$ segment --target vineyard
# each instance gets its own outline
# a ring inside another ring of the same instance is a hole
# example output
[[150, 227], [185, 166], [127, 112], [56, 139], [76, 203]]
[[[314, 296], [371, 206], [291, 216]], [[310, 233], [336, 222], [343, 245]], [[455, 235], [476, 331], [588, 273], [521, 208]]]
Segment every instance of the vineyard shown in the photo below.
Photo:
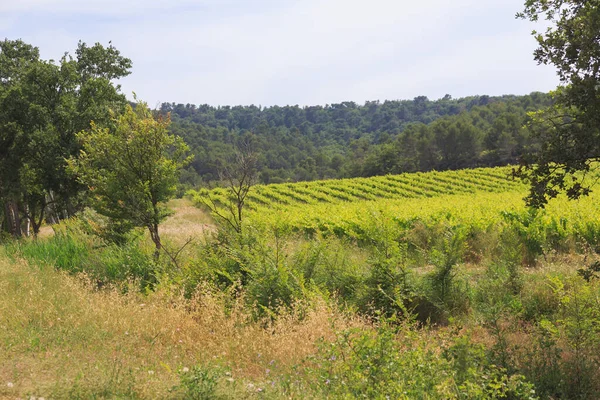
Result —
[[[290, 207], [323, 204], [336, 204], [360, 201], [399, 200], [438, 197], [444, 195], [487, 193], [522, 192], [524, 187], [520, 182], [512, 179], [510, 167], [500, 167], [498, 168], [484, 168], [456, 171], [418, 173], [375, 177], [317, 181], [283, 184], [261, 185], [254, 186], [248, 196], [247, 208], [258, 212], [264, 208], [285, 210]], [[228, 193], [226, 188], [217, 188], [212, 190], [202, 189], [195, 193], [196, 196], [210, 196], [218, 204], [228, 204]]]
[[[413, 229], [419, 224], [434, 230], [461, 230], [472, 236], [481, 232], [514, 230], [537, 255], [551, 249], [573, 245], [596, 246], [600, 239], [599, 203], [595, 194], [575, 202], [562, 197], [555, 199], [543, 210], [530, 210], [525, 207], [523, 199], [527, 188], [520, 182], [512, 179], [510, 167], [454, 171], [421, 173], [363, 178], [254, 186], [248, 196], [248, 218], [254, 226], [273, 227], [284, 231], [299, 232], [311, 235], [317, 233], [370, 241], [377, 240], [378, 232], [372, 232], [374, 226], [385, 225], [397, 234]], [[193, 194], [196, 203], [201, 204], [203, 198], [210, 197], [216, 204], [227, 205], [227, 191], [223, 188], [211, 190], [201, 190]]]

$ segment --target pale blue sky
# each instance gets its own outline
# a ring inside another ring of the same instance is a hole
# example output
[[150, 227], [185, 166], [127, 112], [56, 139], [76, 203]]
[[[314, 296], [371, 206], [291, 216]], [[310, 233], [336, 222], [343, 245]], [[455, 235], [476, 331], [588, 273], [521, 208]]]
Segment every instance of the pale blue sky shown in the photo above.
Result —
[[121, 81], [123, 89], [130, 97], [132, 91], [152, 106], [165, 102], [223, 105], [326, 104], [349, 100], [361, 103], [367, 100], [408, 99], [423, 95], [436, 100], [447, 93], [453, 96], [517, 94], [552, 90], [558, 83], [553, 67], [537, 66], [531, 55], [536, 43], [530, 34], [535, 25], [514, 18], [515, 13], [521, 10], [524, 0], [364, 0], [17, 0], [0, 0], [0, 37], [19, 38], [39, 47], [43, 57], [58, 59], [66, 51], [73, 51], [79, 39], [89, 43], [112, 41], [122, 54], [133, 60], [133, 74]]

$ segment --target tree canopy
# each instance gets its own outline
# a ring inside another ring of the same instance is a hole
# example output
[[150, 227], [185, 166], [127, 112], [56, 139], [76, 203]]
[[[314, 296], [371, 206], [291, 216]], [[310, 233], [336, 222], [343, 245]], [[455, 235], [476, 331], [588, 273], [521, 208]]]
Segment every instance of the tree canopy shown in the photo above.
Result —
[[189, 149], [182, 139], [168, 133], [171, 117], [159, 115], [154, 116], [145, 103], [137, 103], [135, 107], [127, 105], [124, 113], [114, 119], [114, 124], [112, 128], [98, 126], [93, 122], [89, 131], [83, 131], [76, 136], [82, 145], [81, 154], [69, 160], [70, 169], [76, 174], [78, 180], [90, 189], [90, 204], [100, 213], [115, 221], [137, 227], [147, 228], [156, 247], [156, 258], [162, 246], [159, 233], [158, 225], [167, 215], [164, 203], [174, 195], [179, 177], [177, 172], [191, 160], [187, 153]]
[[58, 63], [40, 59], [38, 49], [20, 40], [6, 40], [0, 43], [0, 201], [5, 208], [4, 227], [16, 236], [21, 234], [20, 216], [24, 216], [32, 225], [34, 235], [38, 230], [45, 216], [50, 210], [53, 218], [67, 217], [77, 208], [78, 196], [82, 188], [66, 171], [66, 159], [78, 153], [80, 147], [75, 138], [76, 133], [88, 128], [92, 119], [99, 125], [110, 124], [111, 114], [123, 110], [128, 101], [113, 81], [130, 73], [131, 61], [120, 55], [119, 51], [111, 45], [107, 47], [97, 44], [91, 47], [82, 42], [78, 44], [75, 57], [65, 54]]
[[219, 180], [218, 171], [240, 143], [252, 142], [258, 154], [257, 167], [262, 183], [378, 175], [393, 173], [504, 165], [516, 162], [526, 148], [537, 146], [524, 126], [528, 113], [551, 105], [551, 97], [542, 93], [533, 93], [526, 96], [475, 96], [453, 100], [449, 95], [434, 101], [421, 96], [411, 100], [368, 102], [363, 105], [351, 102], [319, 106], [276, 106], [268, 107], [252, 106], [216, 107], [200, 105], [166, 103], [160, 108], [173, 114], [173, 132], [183, 137], [197, 157], [182, 177], [185, 184], [192, 186]]

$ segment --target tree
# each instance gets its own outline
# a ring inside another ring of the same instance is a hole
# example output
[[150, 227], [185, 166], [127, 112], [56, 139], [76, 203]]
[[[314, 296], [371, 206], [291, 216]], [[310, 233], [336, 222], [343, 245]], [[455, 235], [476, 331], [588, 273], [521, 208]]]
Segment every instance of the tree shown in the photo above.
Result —
[[22, 165], [23, 151], [26, 140], [23, 130], [18, 121], [23, 119], [23, 104], [20, 83], [24, 75], [32, 65], [39, 62], [39, 53], [38, 49], [19, 40], [12, 41], [6, 40], [0, 42], [0, 202], [4, 207], [4, 219], [7, 230], [14, 236], [21, 236], [21, 225], [18, 207], [19, 193], [19, 171]]
[[132, 227], [147, 227], [155, 247], [155, 259], [159, 258], [162, 245], [159, 233], [159, 224], [168, 214], [164, 203], [175, 195], [179, 172], [192, 160], [187, 154], [189, 149], [180, 137], [169, 134], [170, 116], [154, 115], [145, 103], [139, 102], [135, 108], [128, 105], [123, 115], [114, 119], [114, 128], [101, 127], [92, 122], [91, 131], [83, 131], [76, 135], [82, 146], [79, 158], [72, 157], [68, 162], [71, 171], [76, 174], [78, 181], [89, 187], [90, 203], [96, 211], [112, 220], [129, 224]]
[[533, 114], [529, 127], [532, 133], [538, 140], [540, 147], [523, 159], [523, 166], [516, 173], [530, 181], [531, 189], [527, 201], [532, 206], [543, 207], [547, 201], [562, 192], [575, 199], [590, 192], [589, 172], [594, 168], [594, 162], [600, 160], [600, 3], [596, 0], [526, 0], [524, 11], [516, 17], [537, 21], [542, 18], [547, 20], [550, 25], [544, 33], [533, 32], [539, 46], [534, 53], [535, 60], [541, 64], [551, 64], [555, 66], [559, 77], [564, 86], [553, 93], [554, 105], [547, 109]]
[[250, 142], [237, 147], [234, 156], [220, 170], [219, 174], [221, 181], [226, 187], [227, 193], [225, 201], [219, 201], [213, 197], [209, 191], [200, 192], [205, 196], [198, 198], [219, 220], [239, 234], [242, 233], [244, 209], [246, 203], [246, 199], [252, 186], [256, 184], [258, 179], [257, 166], [258, 155], [251, 148]]
[[91, 119], [99, 125], [111, 123], [111, 113], [120, 113], [124, 108], [127, 101], [113, 81], [130, 73], [131, 61], [123, 56], [111, 45], [105, 47], [99, 44], [90, 47], [79, 41], [75, 58], [67, 54], [56, 64], [52, 61], [40, 60], [38, 49], [19, 40], [6, 40], [0, 42], [0, 203], [4, 204], [6, 220], [13, 235], [18, 236], [21, 229], [19, 220], [22, 215], [36, 235], [47, 213], [52, 208], [54, 216], [67, 216], [75, 211], [78, 195], [83, 188], [67, 173], [65, 159], [78, 154], [79, 146], [75, 138], [77, 132], [89, 128]]

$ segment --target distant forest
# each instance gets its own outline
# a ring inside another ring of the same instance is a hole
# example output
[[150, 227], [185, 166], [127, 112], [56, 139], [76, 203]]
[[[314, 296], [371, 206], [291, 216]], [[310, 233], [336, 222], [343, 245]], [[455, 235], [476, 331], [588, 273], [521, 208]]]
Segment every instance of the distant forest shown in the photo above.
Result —
[[272, 183], [391, 174], [416, 171], [447, 170], [485, 166], [497, 166], [516, 163], [525, 149], [535, 149], [537, 145], [524, 127], [528, 113], [550, 105], [551, 97], [547, 94], [536, 92], [523, 96], [476, 96], [454, 99], [449, 95], [433, 102], [423, 95], [412, 100], [392, 101], [370, 101], [362, 105], [350, 102], [320, 106], [269, 106], [214, 106], [167, 103], [162, 104], [160, 112], [170, 112], [173, 120], [172, 131], [187, 142], [195, 155], [195, 159], [182, 176], [183, 187], [194, 187], [219, 180], [219, 169], [224, 167], [237, 147], [249, 147], [259, 155], [258, 169], [261, 183]]

